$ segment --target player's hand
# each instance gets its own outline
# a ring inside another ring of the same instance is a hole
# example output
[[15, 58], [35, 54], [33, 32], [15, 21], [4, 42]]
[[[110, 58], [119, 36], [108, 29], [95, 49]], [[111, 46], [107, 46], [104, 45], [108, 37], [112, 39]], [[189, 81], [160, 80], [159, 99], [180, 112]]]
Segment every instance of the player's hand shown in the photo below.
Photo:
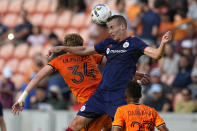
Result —
[[162, 43], [167, 43], [171, 41], [173, 37], [173, 35], [172, 31], [169, 31], [165, 33], [162, 38]]
[[51, 53], [57, 53], [63, 51], [63, 50], [62, 46], [55, 46], [57, 47], [53, 47], [48, 51], [47, 56], [48, 57], [49, 57], [53, 54]]
[[134, 77], [134, 80], [138, 82], [139, 83], [144, 85], [149, 83], [150, 81], [150, 77], [147, 73], [143, 73], [137, 72], [136, 73]]
[[23, 111], [24, 103], [25, 102], [20, 103], [20, 105], [17, 101], [12, 107], [12, 111], [14, 115], [19, 115], [19, 113]]

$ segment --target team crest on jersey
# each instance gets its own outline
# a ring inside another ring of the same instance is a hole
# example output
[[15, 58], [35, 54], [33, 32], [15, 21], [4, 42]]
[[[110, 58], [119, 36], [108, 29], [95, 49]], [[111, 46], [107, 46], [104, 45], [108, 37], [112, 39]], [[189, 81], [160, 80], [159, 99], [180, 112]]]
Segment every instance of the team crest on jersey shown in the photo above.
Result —
[[86, 108], [84, 104], [80, 109], [80, 110], [82, 113], [85, 109]]
[[124, 49], [125, 48], [129, 47], [129, 42], [125, 42], [123, 45]]

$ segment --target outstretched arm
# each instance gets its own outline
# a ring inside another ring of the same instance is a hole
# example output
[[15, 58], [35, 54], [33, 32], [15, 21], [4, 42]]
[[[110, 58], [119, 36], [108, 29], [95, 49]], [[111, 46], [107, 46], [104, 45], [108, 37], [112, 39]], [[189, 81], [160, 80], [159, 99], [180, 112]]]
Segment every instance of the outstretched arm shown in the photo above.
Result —
[[79, 46], [75, 47], [65, 46], [58, 46], [56, 47], [52, 47], [48, 52], [48, 56], [47, 54], [48, 58], [52, 53], [56, 53], [62, 51], [66, 52], [70, 52], [70, 53], [83, 56], [88, 55], [94, 54], [97, 53], [95, 50], [94, 46]]
[[161, 44], [160, 44], [159, 48], [146, 47], [144, 51], [144, 54], [154, 59], [160, 59], [162, 57], [164, 50], [165, 44], [171, 41], [173, 36], [173, 35], [171, 31], [167, 31], [169, 32], [166, 32], [162, 38]]
[[40, 81], [44, 79], [47, 76], [53, 72], [53, 68], [49, 65], [47, 65], [43, 67], [38, 73], [30, 82], [25, 90], [16, 102], [12, 107], [12, 112], [15, 114], [19, 114], [19, 112], [23, 110], [24, 102], [29, 93], [33, 90], [32, 89], [36, 88]]

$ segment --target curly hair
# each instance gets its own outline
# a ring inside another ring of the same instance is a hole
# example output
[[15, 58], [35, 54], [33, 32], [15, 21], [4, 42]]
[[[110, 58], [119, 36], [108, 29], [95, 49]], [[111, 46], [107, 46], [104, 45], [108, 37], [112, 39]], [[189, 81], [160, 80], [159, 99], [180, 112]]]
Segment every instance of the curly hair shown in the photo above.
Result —
[[78, 34], [74, 33], [70, 34], [69, 34], [64, 37], [64, 45], [67, 46], [82, 46], [84, 41], [82, 37]]

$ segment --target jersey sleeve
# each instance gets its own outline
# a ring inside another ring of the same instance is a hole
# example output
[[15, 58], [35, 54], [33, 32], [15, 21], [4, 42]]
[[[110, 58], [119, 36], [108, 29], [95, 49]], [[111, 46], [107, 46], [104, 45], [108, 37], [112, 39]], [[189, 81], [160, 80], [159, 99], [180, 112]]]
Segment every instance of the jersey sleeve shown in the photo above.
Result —
[[53, 71], [57, 71], [58, 67], [58, 58], [56, 58], [52, 60], [47, 64], [49, 65], [55, 70]]
[[102, 62], [104, 56], [99, 54], [94, 54], [93, 56], [97, 64], [100, 65]]
[[135, 47], [138, 53], [139, 52], [142, 56], [144, 53], [144, 49], [148, 46], [145, 42], [140, 39], [136, 37], [135, 38]]
[[165, 121], [163, 120], [155, 109], [153, 109], [155, 116], [155, 126], [158, 127], [163, 126], [161, 125], [165, 124]]
[[105, 54], [107, 48], [111, 41], [111, 40], [112, 39], [108, 38], [103, 41], [95, 45], [94, 47], [97, 53], [101, 54]]
[[124, 125], [123, 110], [122, 112], [120, 107], [119, 107], [116, 112], [115, 115], [114, 122], [113, 120], [112, 126], [118, 126], [123, 127]]

